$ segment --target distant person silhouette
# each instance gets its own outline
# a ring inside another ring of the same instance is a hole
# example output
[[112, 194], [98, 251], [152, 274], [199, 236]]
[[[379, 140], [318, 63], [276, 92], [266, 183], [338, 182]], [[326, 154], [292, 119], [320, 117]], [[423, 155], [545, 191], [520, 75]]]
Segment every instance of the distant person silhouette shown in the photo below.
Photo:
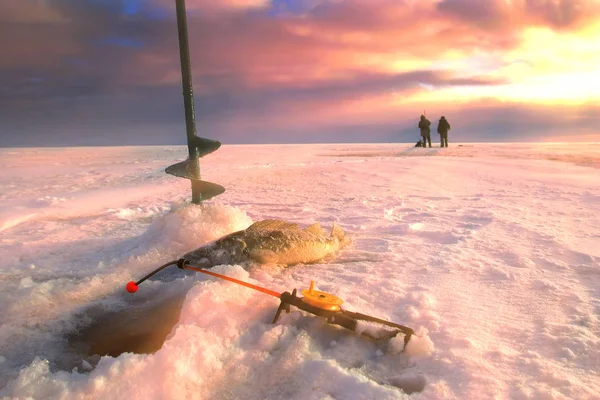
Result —
[[442, 116], [439, 121], [437, 129], [437, 131], [440, 135], [441, 147], [448, 147], [448, 132], [451, 128], [450, 129], [450, 125], [446, 119], [445, 116]]
[[431, 122], [423, 115], [421, 115], [418, 127], [420, 130], [422, 138], [423, 143], [423, 147], [426, 147], [426, 142], [428, 141], [429, 142], [429, 146], [431, 149], [431, 145], [430, 128]]

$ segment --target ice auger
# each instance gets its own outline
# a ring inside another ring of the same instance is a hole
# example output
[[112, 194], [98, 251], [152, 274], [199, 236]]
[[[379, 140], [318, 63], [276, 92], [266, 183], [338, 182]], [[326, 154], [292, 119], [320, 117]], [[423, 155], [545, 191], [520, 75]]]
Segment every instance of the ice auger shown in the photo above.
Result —
[[175, 0], [176, 6], [182, 80], [187, 138], [188, 152], [189, 156], [187, 160], [170, 166], [166, 168], [165, 172], [175, 176], [191, 180], [192, 194], [192, 203], [199, 204], [203, 201], [216, 196], [224, 192], [225, 188], [220, 185], [210, 182], [201, 180], [200, 175], [199, 158], [216, 151], [221, 145], [221, 142], [196, 136], [196, 130], [194, 110], [193, 88], [192, 81], [186, 15], [185, 0]]

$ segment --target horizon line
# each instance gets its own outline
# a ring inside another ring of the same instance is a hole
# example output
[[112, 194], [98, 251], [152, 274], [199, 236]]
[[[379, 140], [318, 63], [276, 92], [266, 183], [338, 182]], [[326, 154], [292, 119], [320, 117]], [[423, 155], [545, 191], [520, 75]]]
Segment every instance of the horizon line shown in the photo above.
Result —
[[[308, 143], [222, 143], [222, 146], [297, 146], [322, 145], [409, 145], [414, 146], [415, 142], [322, 142], [310, 142]], [[187, 144], [135, 144], [113, 145], [109, 144], [97, 145], [53, 145], [31, 146], [0, 146], [0, 149], [46, 149], [69, 148], [91, 148], [116, 147], [187, 147]], [[469, 141], [453, 142], [456, 146], [464, 144], [482, 144], [491, 145], [520, 144], [545, 144], [549, 145], [554, 144], [600, 144], [600, 139], [596, 141], [536, 141], [532, 140], [526, 141]]]

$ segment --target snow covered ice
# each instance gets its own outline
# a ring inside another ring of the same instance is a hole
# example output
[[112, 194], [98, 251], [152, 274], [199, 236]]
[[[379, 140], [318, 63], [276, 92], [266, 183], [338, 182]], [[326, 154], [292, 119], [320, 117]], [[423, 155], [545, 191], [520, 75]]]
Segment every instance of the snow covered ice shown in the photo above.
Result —
[[[190, 182], [164, 174], [164, 168], [186, 158], [187, 147], [141, 147], [0, 149], [0, 398], [15, 399], [402, 399], [598, 399], [600, 389], [600, 144], [451, 144], [451, 148], [415, 148], [406, 144], [228, 145], [201, 160], [202, 178], [225, 186], [228, 191], [202, 206], [190, 205]], [[279, 301], [271, 296], [200, 274], [167, 270], [141, 285], [135, 296], [124, 291], [126, 282], [138, 279], [157, 266], [207, 242], [266, 218], [285, 219], [305, 226], [318, 221], [326, 228], [336, 221], [354, 241], [332, 261], [294, 267], [221, 265], [214, 270], [280, 292], [306, 288], [313, 279], [319, 289], [344, 299], [344, 308], [410, 326], [418, 333], [403, 353], [398, 339], [379, 344], [295, 309], [271, 325]], [[86, 345], [115, 351], [115, 355], [94, 356], [82, 348]], [[146, 348], [149, 353], [136, 354], [133, 347]]]

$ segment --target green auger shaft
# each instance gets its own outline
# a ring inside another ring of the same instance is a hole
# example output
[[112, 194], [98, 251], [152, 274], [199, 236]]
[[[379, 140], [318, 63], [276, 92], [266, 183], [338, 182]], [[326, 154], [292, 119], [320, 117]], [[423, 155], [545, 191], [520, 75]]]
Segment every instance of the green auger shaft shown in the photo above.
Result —
[[215, 151], [222, 145], [219, 141], [198, 137], [196, 133], [193, 93], [187, 26], [185, 0], [175, 0], [176, 4], [176, 10], [180, 56], [186, 127], [188, 150], [189, 155], [187, 160], [170, 166], [166, 168], [165, 172], [175, 176], [191, 180], [192, 194], [192, 203], [200, 205], [202, 201], [218, 195], [224, 192], [225, 188], [217, 184], [201, 180], [200, 173], [199, 158]]

